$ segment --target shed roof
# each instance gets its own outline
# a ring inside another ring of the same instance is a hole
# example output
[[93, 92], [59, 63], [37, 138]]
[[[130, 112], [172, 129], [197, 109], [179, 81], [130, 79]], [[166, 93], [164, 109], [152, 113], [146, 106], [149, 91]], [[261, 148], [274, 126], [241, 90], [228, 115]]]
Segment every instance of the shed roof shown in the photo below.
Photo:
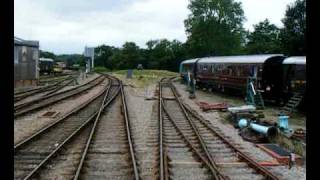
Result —
[[255, 63], [260, 64], [258, 63], [263, 63], [268, 59], [274, 57], [280, 56], [285, 57], [281, 54], [264, 54], [262, 55], [248, 55], [230, 56], [218, 56], [201, 58], [198, 62], [201, 63], [249, 63]]
[[38, 47], [39, 47], [39, 41], [34, 41], [24, 40], [20, 38], [16, 37], [14, 37], [14, 45], [17, 46], [15, 45], [20, 46], [18, 45], [23, 46]]
[[306, 56], [294, 56], [286, 58], [283, 62], [283, 64], [306, 64]]

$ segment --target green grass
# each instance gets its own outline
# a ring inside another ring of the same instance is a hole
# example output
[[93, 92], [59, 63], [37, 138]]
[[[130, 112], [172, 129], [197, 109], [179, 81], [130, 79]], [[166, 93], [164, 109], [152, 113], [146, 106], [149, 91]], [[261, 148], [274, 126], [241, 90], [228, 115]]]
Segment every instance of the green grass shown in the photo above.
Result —
[[158, 82], [161, 78], [166, 77], [178, 76], [179, 74], [177, 73], [164, 70], [153, 70], [147, 69], [149, 70], [133, 70], [133, 74], [131, 79], [126, 78], [128, 70], [123, 70], [113, 71], [112, 74], [119, 78], [123, 81], [125, 82], [125, 84], [131, 85], [135, 87], [142, 88]]
[[100, 73], [105, 72], [111, 71], [110, 70], [104, 67], [98, 66], [99, 67], [94, 67], [94, 72]]
[[[162, 76], [160, 77], [171, 76], [175, 76], [179, 74], [177, 73], [165, 70], [156, 70], [148, 69], [146, 70], [133, 70], [133, 78], [141, 76], [147, 77], [151, 77], [151, 78], [155, 77], [159, 77]], [[128, 71], [129, 70], [120, 70], [112, 72], [115, 74], [122, 75], [126, 75]]]

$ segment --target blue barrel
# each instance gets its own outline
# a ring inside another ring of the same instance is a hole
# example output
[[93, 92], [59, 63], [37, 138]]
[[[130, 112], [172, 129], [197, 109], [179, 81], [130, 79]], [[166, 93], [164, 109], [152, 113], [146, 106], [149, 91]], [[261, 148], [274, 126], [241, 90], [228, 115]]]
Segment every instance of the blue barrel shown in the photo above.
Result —
[[238, 126], [241, 128], [247, 127], [248, 125], [248, 121], [245, 119], [240, 119], [238, 122]]
[[279, 127], [281, 128], [288, 129], [289, 128], [288, 125], [288, 120], [289, 116], [279, 116], [278, 123], [279, 123]]

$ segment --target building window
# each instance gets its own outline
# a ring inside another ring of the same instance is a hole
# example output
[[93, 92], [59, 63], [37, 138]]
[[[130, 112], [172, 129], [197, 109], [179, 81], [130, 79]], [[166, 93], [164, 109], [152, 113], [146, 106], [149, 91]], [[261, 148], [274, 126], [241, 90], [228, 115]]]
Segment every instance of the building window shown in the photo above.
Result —
[[14, 63], [17, 64], [19, 63], [18, 56], [18, 47], [15, 46], [14, 49]]

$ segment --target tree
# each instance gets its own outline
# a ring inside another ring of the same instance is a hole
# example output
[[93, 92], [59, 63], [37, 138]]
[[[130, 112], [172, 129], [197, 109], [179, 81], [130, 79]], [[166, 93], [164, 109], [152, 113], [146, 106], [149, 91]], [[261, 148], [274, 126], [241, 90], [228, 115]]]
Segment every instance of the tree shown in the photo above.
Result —
[[188, 7], [190, 9], [191, 13], [185, 21], [185, 25], [188, 38], [187, 41], [188, 52], [191, 53], [191, 57], [197, 57], [213, 55], [225, 55], [236, 54], [240, 50], [243, 39], [243, 35], [244, 31], [242, 23], [245, 18], [240, 2], [234, 2], [234, 0], [190, 0]]
[[95, 48], [95, 66], [103, 66], [109, 69], [112, 69], [112, 64], [110, 58], [114, 53], [116, 48], [112, 46], [102, 45]]
[[284, 27], [281, 31], [280, 38], [282, 47], [285, 53], [289, 55], [304, 55], [306, 54], [305, 43], [306, 21], [306, 1], [304, 0], [297, 0], [290, 6], [289, 4], [287, 7], [284, 19], [282, 19], [283, 25], [284, 23]]
[[177, 71], [179, 66], [179, 63], [184, 59], [186, 50], [185, 52], [184, 46], [180, 41], [176, 40], [170, 41], [166, 39], [161, 39], [159, 40], [151, 40], [146, 43], [148, 47], [146, 51], [146, 59], [148, 59], [147, 66], [148, 68], [155, 69], [164, 69], [173, 71]]
[[246, 49], [247, 53], [252, 54], [276, 53], [281, 53], [280, 41], [279, 40], [280, 29], [273, 24], [270, 24], [269, 20], [267, 19], [255, 25], [254, 26], [254, 30], [253, 32], [248, 34], [248, 41], [246, 47]]
[[40, 50], [40, 57], [43, 58], [48, 58], [56, 60], [54, 59], [56, 59], [56, 55], [55, 54], [51, 52], [45, 51]]
[[85, 66], [85, 57], [83, 55], [79, 54], [63, 54], [61, 55], [57, 55], [56, 58], [57, 61], [61, 61], [65, 62], [68, 67], [73, 65], [74, 64], [79, 64], [81, 66]]
[[141, 49], [133, 42], [126, 42], [122, 47], [120, 50], [114, 52], [114, 53], [110, 58], [111, 63], [113, 66], [112, 70], [113, 69], [129, 69], [136, 68], [136, 66], [144, 61], [141, 51]]

